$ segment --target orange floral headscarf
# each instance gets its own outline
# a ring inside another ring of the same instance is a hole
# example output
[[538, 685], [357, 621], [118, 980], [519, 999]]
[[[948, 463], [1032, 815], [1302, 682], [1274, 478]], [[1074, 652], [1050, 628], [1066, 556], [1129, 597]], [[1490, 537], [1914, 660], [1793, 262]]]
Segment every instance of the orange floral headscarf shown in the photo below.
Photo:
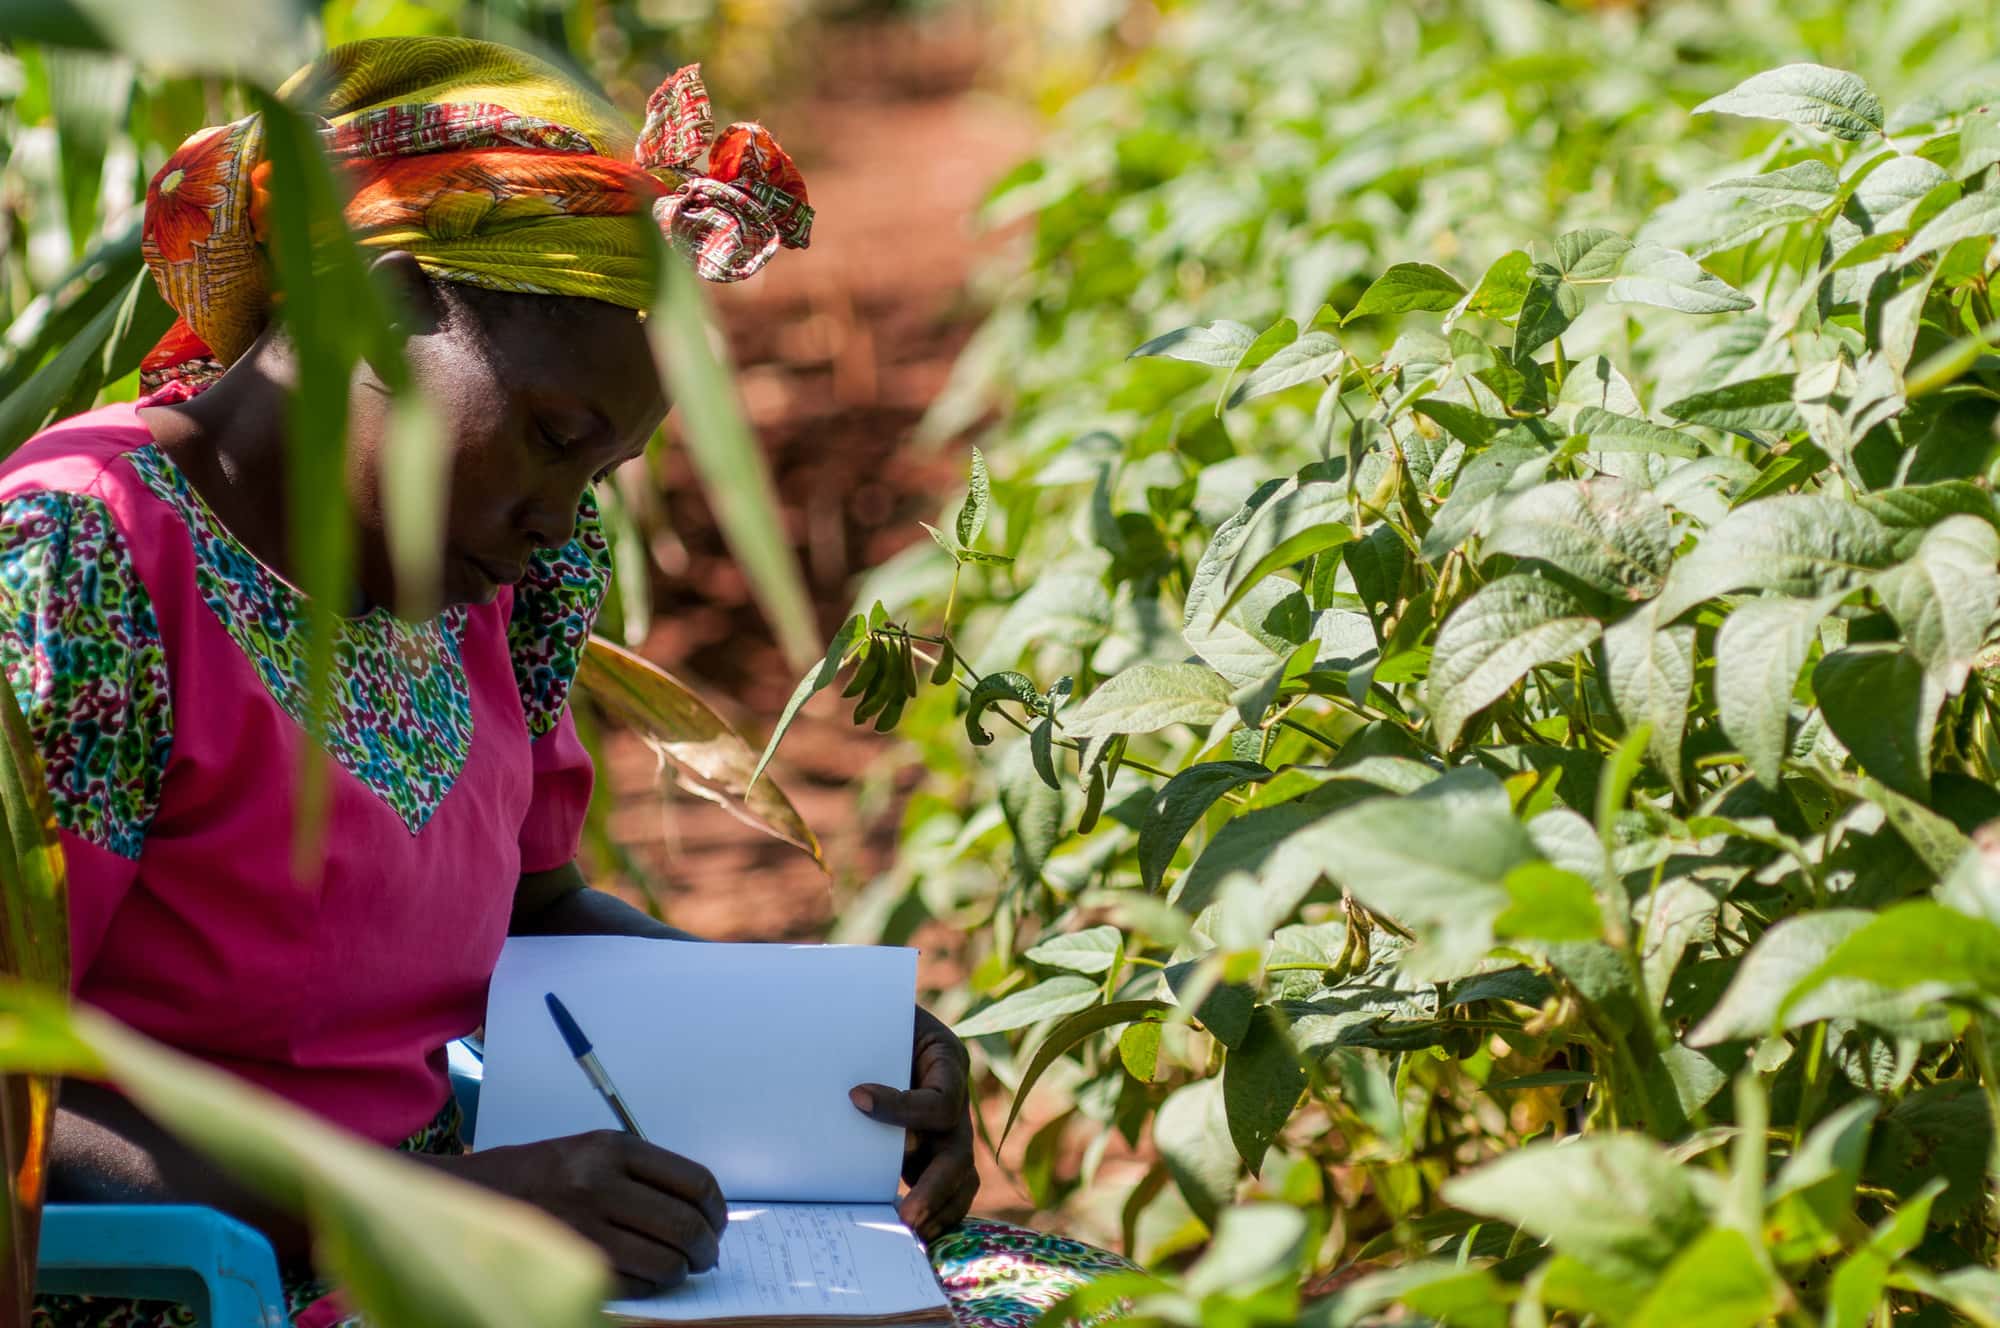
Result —
[[[800, 172], [767, 131], [753, 123], [734, 124], [717, 137], [697, 65], [679, 70], [654, 93], [637, 138], [611, 107], [542, 61], [504, 46], [456, 37], [365, 40], [337, 48], [292, 79], [280, 93], [295, 101], [310, 93], [325, 123], [322, 142], [352, 191], [344, 217], [362, 245], [408, 250], [432, 276], [501, 290], [588, 297], [643, 310], [654, 298], [648, 244], [634, 220], [650, 216], [706, 280], [737, 281], [760, 270], [780, 247], [806, 248], [813, 216]], [[141, 248], [164, 297], [182, 317], [141, 366], [153, 381], [215, 372], [242, 354], [263, 326], [269, 298], [261, 250], [269, 168], [262, 156], [262, 119], [254, 116], [192, 135], [167, 161], [148, 187]]]

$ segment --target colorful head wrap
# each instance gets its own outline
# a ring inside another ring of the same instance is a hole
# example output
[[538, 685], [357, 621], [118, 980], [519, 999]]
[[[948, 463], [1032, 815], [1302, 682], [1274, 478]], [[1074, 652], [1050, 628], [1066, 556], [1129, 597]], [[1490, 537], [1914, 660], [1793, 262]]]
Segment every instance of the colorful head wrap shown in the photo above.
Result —
[[[779, 247], [806, 248], [813, 216], [798, 169], [766, 130], [753, 123], [734, 124], [717, 137], [698, 66], [683, 67], [654, 93], [637, 139], [612, 107], [544, 62], [508, 47], [457, 37], [364, 40], [336, 48], [285, 84], [281, 96], [316, 98], [324, 146], [352, 193], [344, 215], [358, 242], [369, 247], [408, 250], [433, 277], [507, 291], [588, 297], [644, 310], [654, 297], [648, 242], [634, 219], [650, 214], [706, 280], [736, 281], [758, 272]], [[268, 181], [259, 116], [195, 133], [168, 160], [149, 185], [142, 231], [143, 257], [180, 320], [142, 364], [142, 376], [153, 382], [212, 374], [244, 353], [263, 326], [269, 297], [261, 252]]]

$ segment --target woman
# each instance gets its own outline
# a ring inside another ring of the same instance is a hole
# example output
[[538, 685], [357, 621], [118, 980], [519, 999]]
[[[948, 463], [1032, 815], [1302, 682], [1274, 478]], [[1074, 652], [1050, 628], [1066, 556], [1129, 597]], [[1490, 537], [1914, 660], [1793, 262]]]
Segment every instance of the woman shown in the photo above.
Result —
[[[159, 287], [183, 318], [145, 363], [151, 395], [54, 425], [0, 467], [0, 655], [42, 752], [69, 868], [73, 981], [77, 997], [372, 1139], [549, 1212], [600, 1245], [626, 1292], [668, 1286], [715, 1263], [723, 1211], [714, 1180], [698, 1162], [610, 1133], [465, 1155], [450, 1101], [443, 1047], [480, 1023], [486, 982], [507, 934], [678, 934], [585, 883], [573, 861], [592, 778], [566, 699], [608, 572], [589, 485], [641, 450], [667, 410], [640, 319], [653, 291], [646, 226], [659, 225], [705, 278], [732, 281], [807, 238], [812, 217], [797, 169], [760, 127], [735, 125], [712, 145], [706, 97], [692, 68], [661, 87], [637, 142], [610, 108], [542, 62], [489, 43], [424, 38], [360, 43], [334, 51], [287, 90], [328, 117], [324, 139], [353, 193], [346, 219], [406, 308], [409, 366], [444, 416], [451, 480], [436, 585], [405, 585], [388, 553], [381, 489], [388, 389], [365, 365], [350, 390], [348, 494], [357, 544], [354, 605], [340, 622], [330, 714], [313, 738], [301, 595], [292, 585], [283, 427], [297, 361], [269, 314], [259, 251], [266, 187], [255, 118], [201, 132], [169, 160], [149, 189], [143, 247]], [[964, 1320], [1019, 1323], [1114, 1255], [965, 1218], [976, 1190], [964, 1049], [941, 1023], [917, 1011], [911, 1091], [857, 1086], [856, 1109], [909, 1131], [903, 1216], [924, 1236]], [[310, 1278], [304, 1230], [221, 1178], [111, 1090], [71, 1083], [55, 1126], [51, 1201], [192, 1201], [226, 1208], [270, 1233], [302, 1328], [337, 1322], [345, 1311]], [[319, 745], [332, 788], [324, 855], [303, 875], [290, 862], [302, 748]], [[47, 1325], [185, 1321], [180, 1308], [45, 1298], [36, 1314]]]

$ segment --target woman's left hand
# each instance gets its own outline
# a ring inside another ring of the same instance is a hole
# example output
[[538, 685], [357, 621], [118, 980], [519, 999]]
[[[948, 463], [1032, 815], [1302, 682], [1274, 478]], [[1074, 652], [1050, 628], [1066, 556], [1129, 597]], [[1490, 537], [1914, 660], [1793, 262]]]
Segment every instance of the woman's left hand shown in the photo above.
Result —
[[903, 1177], [909, 1188], [898, 1207], [903, 1221], [927, 1241], [954, 1227], [969, 1211], [980, 1184], [973, 1153], [974, 1134], [969, 1102], [969, 1056], [964, 1046], [945, 1024], [923, 1009], [917, 1009], [910, 1090], [904, 1093], [880, 1084], [861, 1084], [849, 1092], [854, 1105], [873, 1120], [902, 1127], [907, 1131]]

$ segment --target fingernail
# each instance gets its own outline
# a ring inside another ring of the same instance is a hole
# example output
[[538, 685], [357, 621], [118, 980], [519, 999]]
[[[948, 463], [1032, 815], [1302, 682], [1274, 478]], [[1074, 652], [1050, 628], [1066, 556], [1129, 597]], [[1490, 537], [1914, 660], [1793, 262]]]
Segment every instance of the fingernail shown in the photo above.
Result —
[[856, 1108], [864, 1113], [872, 1113], [875, 1106], [873, 1095], [859, 1087], [850, 1090], [850, 1100]]

